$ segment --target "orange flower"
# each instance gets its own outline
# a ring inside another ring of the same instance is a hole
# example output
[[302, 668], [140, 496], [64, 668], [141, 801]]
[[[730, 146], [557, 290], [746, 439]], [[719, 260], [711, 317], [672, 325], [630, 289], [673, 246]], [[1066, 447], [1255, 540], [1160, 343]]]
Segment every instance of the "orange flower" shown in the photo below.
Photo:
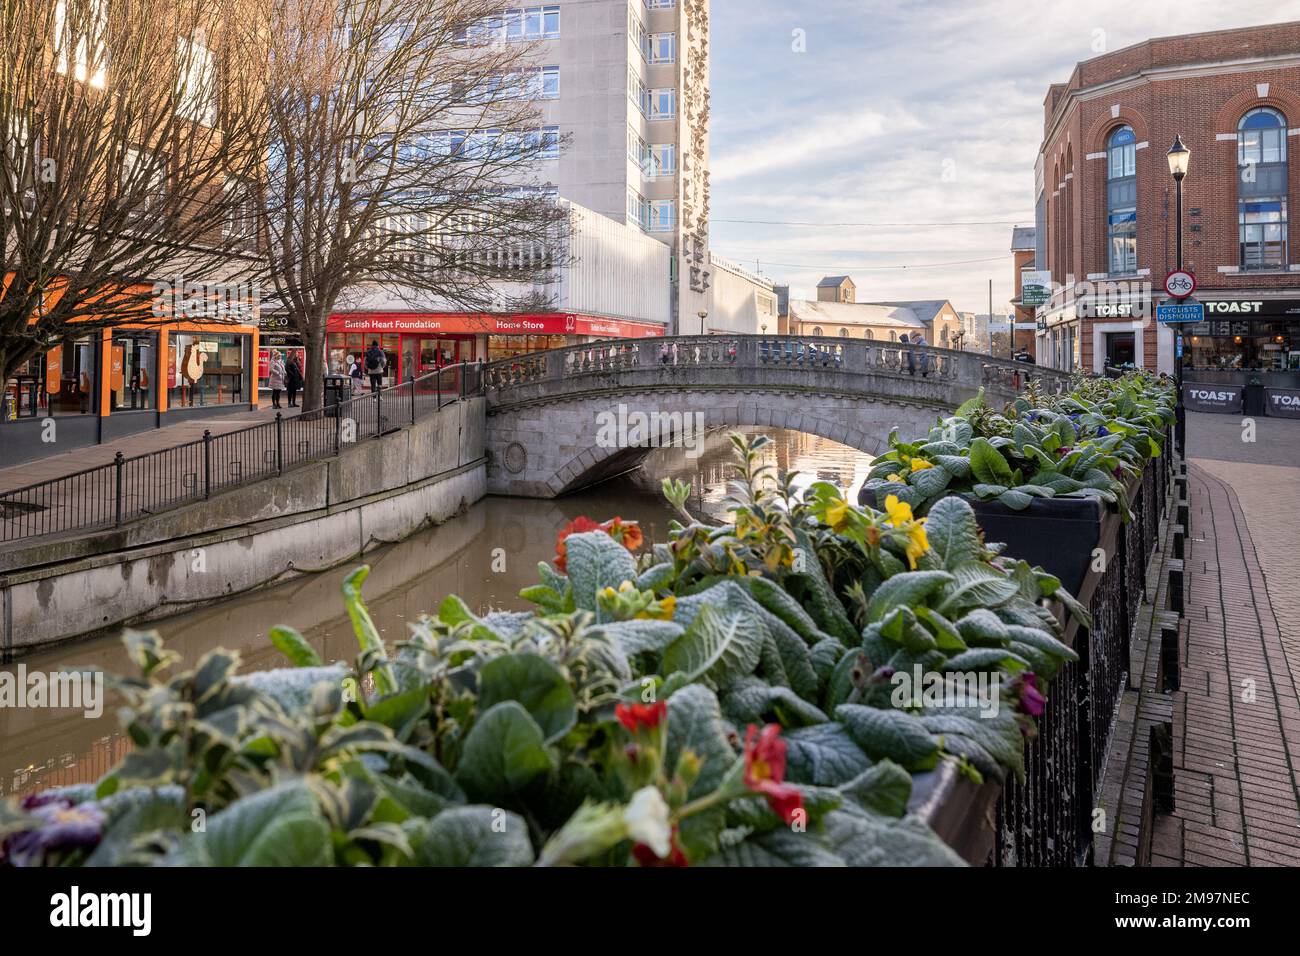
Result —
[[554, 562], [558, 570], [562, 573], [566, 572], [567, 549], [564, 543], [566, 538], [573, 534], [604, 530], [600, 524], [584, 516], [579, 516], [564, 526], [558, 534], [556, 544], [556, 557]]
[[617, 541], [623, 544], [628, 551], [637, 551], [643, 544], [643, 536], [638, 522], [625, 522], [617, 516], [600, 525], [600, 529], [605, 531]]

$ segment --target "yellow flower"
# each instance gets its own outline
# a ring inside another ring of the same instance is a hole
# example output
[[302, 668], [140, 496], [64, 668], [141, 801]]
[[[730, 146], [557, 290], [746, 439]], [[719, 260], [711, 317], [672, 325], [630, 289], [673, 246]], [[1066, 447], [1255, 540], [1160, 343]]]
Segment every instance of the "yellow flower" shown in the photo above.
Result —
[[906, 546], [906, 552], [911, 569], [917, 568], [917, 559], [926, 553], [929, 548], [927, 535], [923, 526], [925, 518], [913, 524], [908, 530], [908, 542]]
[[644, 611], [637, 615], [637, 619], [644, 619], [668, 621], [672, 620], [675, 611], [676, 597], [669, 595], [652, 604]]
[[911, 469], [913, 473], [935, 467], [933, 464], [925, 460], [918, 458], [913, 458], [911, 461]]
[[905, 502], [901, 502], [896, 495], [888, 495], [885, 502], [885, 509], [888, 515], [887, 522], [895, 527], [901, 527], [906, 523], [914, 520], [911, 505]]
[[833, 530], [838, 531], [842, 530], [847, 523], [847, 515], [849, 508], [848, 502], [844, 500], [838, 500], [829, 506], [826, 513], [826, 522]]
[[894, 473], [887, 476], [887, 480], [891, 482], [905, 483], [905, 479], [898, 473]]

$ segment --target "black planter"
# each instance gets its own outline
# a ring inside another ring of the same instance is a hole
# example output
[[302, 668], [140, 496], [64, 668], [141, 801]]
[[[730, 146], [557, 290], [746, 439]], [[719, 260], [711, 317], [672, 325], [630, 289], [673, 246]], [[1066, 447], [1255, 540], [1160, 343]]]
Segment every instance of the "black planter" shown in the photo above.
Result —
[[[972, 506], [986, 542], [1000, 542], [1006, 545], [1004, 554], [1040, 567], [1057, 577], [1071, 594], [1080, 595], [1093, 559], [1093, 553], [1101, 538], [1103, 523], [1107, 515], [1105, 503], [1093, 498], [1034, 498], [1026, 509], [1015, 510], [995, 500], [987, 502], [963, 495]], [[864, 485], [859, 494], [859, 505], [879, 508], [874, 495]]]

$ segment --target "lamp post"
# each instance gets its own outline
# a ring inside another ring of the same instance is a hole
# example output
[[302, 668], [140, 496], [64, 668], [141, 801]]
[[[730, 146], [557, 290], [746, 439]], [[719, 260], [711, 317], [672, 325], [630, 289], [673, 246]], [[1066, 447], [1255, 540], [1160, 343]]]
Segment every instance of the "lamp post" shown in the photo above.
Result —
[[705, 335], [705, 323], [708, 313], [706, 310], [700, 310], [697, 314], [700, 320], [700, 335]]
[[[1175, 182], [1176, 204], [1175, 227], [1176, 251], [1176, 270], [1183, 271], [1183, 200], [1182, 185], [1188, 169], [1190, 150], [1182, 143], [1180, 135], [1177, 135], [1167, 155], [1170, 172]], [[1175, 377], [1177, 392], [1175, 416], [1175, 443], [1180, 455], [1185, 455], [1185, 410], [1183, 394], [1183, 336], [1180, 328], [1176, 332], [1176, 354]]]

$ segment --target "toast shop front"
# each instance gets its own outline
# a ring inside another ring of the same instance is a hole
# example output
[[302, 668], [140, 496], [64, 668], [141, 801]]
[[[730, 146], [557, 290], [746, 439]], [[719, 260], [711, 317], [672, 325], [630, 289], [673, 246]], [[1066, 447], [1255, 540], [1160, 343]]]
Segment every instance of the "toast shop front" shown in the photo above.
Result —
[[353, 361], [359, 361], [372, 343], [378, 343], [388, 361], [384, 373], [385, 386], [423, 376], [441, 367], [468, 362], [490, 362], [532, 352], [609, 338], [638, 338], [664, 335], [661, 325], [566, 313], [500, 315], [449, 313], [352, 312], [332, 314], [327, 325], [326, 366], [331, 374], [348, 374]]
[[1300, 417], [1300, 299], [1214, 298], [1211, 292], [1199, 297], [1205, 306], [1206, 321], [1184, 328], [1184, 374], [1185, 400], [1189, 409], [1237, 414]]

